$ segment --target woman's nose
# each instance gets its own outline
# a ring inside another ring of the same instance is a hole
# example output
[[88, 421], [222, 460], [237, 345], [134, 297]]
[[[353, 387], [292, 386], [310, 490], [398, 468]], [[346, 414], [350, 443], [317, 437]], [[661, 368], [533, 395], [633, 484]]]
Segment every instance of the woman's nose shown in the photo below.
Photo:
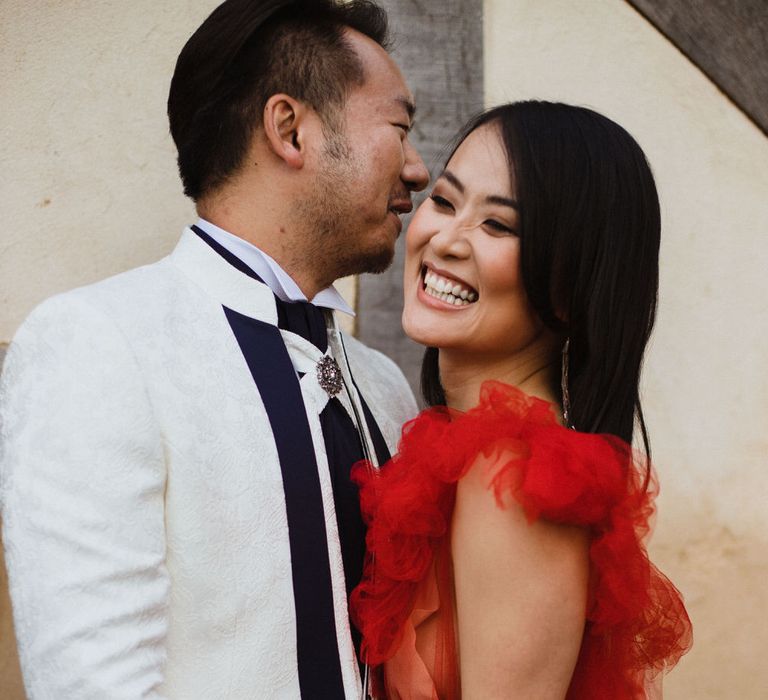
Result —
[[430, 238], [429, 244], [435, 253], [441, 257], [466, 258], [470, 252], [470, 245], [467, 237], [468, 229], [458, 219], [454, 219], [449, 222], [445, 222]]

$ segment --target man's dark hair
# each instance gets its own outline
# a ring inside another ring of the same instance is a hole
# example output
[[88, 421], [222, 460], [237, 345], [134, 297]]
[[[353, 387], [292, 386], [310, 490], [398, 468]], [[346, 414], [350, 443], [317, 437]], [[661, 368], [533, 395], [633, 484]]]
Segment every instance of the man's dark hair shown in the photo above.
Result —
[[283, 92], [307, 104], [317, 111], [329, 133], [339, 128], [338, 115], [351, 88], [362, 84], [365, 79], [363, 66], [353, 47], [344, 38], [344, 28], [351, 28], [369, 37], [386, 49], [388, 42], [388, 26], [386, 12], [371, 0], [227, 0], [213, 12], [190, 38], [180, 53], [171, 83], [168, 102], [170, 130], [178, 151], [178, 166], [186, 195], [196, 201], [221, 185], [241, 166], [254, 133], [260, 125], [264, 107], [270, 96]]

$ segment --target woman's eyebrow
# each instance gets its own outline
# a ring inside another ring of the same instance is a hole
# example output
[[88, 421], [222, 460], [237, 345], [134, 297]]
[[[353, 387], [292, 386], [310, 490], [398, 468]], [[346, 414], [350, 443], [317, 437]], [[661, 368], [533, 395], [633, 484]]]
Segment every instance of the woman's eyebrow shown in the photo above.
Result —
[[519, 211], [519, 205], [517, 201], [513, 199], [496, 195], [489, 195], [484, 199], [489, 203], [496, 204], [509, 207]]
[[463, 194], [465, 190], [464, 186], [460, 180], [449, 170], [445, 169], [440, 175], [438, 179], [440, 178], [444, 178]]
[[[519, 205], [517, 201], [511, 198], [498, 195], [488, 195], [485, 199], [486, 202], [512, 208], [519, 212]], [[452, 184], [462, 195], [466, 189], [458, 177], [446, 168], [440, 175], [438, 179], [443, 178]]]

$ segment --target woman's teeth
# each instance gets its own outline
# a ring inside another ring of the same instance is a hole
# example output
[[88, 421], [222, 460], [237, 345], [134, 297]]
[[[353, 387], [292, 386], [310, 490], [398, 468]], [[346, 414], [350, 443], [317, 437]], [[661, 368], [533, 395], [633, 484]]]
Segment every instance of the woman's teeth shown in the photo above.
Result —
[[427, 269], [424, 279], [425, 292], [431, 296], [453, 305], [458, 306], [465, 306], [477, 300], [478, 296], [475, 291], [456, 282], [443, 277]]

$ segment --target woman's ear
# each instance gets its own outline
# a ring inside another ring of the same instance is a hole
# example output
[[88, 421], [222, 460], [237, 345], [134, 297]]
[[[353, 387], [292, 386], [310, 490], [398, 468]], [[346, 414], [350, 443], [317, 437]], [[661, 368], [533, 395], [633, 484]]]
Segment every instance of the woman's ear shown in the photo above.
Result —
[[285, 94], [280, 93], [271, 96], [265, 105], [263, 115], [264, 136], [268, 146], [274, 154], [292, 168], [298, 169], [303, 168], [306, 148], [304, 141], [304, 132], [309, 111], [303, 103]]

